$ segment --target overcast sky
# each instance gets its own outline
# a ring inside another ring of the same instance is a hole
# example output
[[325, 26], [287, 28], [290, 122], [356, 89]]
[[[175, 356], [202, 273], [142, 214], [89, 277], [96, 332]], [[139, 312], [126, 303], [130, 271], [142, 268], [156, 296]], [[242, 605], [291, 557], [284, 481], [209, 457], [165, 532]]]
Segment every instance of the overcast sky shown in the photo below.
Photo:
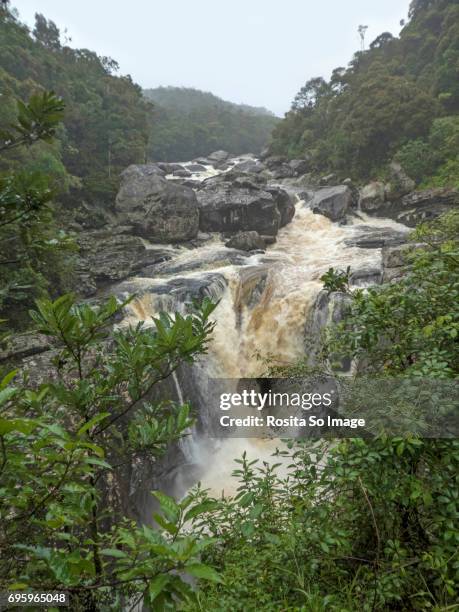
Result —
[[367, 45], [384, 30], [399, 35], [401, 19], [407, 16], [409, 0], [127, 0], [12, 0], [12, 5], [19, 10], [22, 20], [33, 26], [35, 12], [40, 12], [53, 21], [72, 38], [72, 46], [88, 48], [118, 60], [122, 74], [128, 73], [144, 88], [162, 85], [191, 86], [208, 91], [228, 100], [266, 107], [280, 115], [287, 111], [296, 92], [309, 78], [317, 76], [329, 77], [333, 68], [346, 65], [360, 45], [357, 29], [360, 24], [368, 25]]

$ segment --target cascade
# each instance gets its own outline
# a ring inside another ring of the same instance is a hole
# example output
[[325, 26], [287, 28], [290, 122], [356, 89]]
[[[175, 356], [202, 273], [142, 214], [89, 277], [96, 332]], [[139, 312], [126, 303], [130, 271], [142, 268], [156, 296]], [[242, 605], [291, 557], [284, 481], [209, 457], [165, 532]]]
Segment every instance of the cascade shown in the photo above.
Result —
[[[136, 324], [140, 320], [151, 325], [151, 318], [161, 310], [183, 311], [187, 288], [201, 284], [204, 288], [204, 294], [219, 302], [213, 316], [217, 324], [207, 355], [199, 359], [184, 376], [174, 372], [173, 380], [178, 401], [188, 400], [199, 412], [198, 424], [181, 442], [181, 449], [186, 461], [198, 468], [199, 479], [216, 494], [221, 492], [232, 493], [234, 485], [230, 476], [234, 468], [234, 460], [245, 451], [250, 459], [256, 458], [267, 462], [280, 441], [272, 440], [227, 438], [223, 440], [210, 439], [206, 432], [210, 422], [208, 410], [215, 409], [206, 405], [206, 385], [216, 378], [245, 378], [260, 376], [266, 367], [266, 360], [283, 365], [296, 362], [305, 355], [305, 325], [312, 307], [322, 287], [320, 276], [331, 267], [364, 271], [381, 269], [381, 249], [355, 246], [355, 238], [362, 235], [362, 231], [379, 229], [405, 231], [405, 227], [389, 219], [374, 219], [359, 211], [347, 225], [341, 225], [313, 212], [305, 201], [296, 196], [296, 212], [292, 221], [279, 231], [276, 243], [268, 247], [264, 253], [254, 253], [235, 261], [226, 255], [228, 251], [221, 240], [215, 237], [194, 249], [171, 248], [172, 258], [159, 269], [160, 276], [153, 278], [135, 278], [130, 281], [140, 296], [129, 304], [125, 322]], [[193, 179], [202, 181], [218, 172], [209, 166], [205, 172], [193, 173]], [[177, 276], [181, 279], [182, 290], [175, 289]], [[178, 486], [174, 493], [184, 493]]]

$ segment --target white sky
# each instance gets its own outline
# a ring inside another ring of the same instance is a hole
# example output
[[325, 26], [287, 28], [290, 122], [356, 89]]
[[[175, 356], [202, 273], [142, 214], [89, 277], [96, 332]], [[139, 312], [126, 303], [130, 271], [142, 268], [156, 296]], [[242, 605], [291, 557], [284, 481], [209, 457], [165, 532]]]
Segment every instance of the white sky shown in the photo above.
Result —
[[295, 94], [309, 78], [317, 76], [329, 77], [333, 68], [347, 64], [360, 45], [357, 29], [360, 24], [368, 25], [367, 45], [385, 30], [398, 36], [401, 19], [407, 16], [409, 0], [228, 0], [224, 2], [217, 0], [67, 0], [11, 0], [23, 20], [32, 27], [36, 11], [52, 20], [72, 38], [71, 46], [87, 48], [116, 59], [123, 74], [129, 73], [135, 81], [145, 88], [163, 85], [190, 86], [209, 91], [227, 100], [266, 107], [281, 115], [288, 110]]

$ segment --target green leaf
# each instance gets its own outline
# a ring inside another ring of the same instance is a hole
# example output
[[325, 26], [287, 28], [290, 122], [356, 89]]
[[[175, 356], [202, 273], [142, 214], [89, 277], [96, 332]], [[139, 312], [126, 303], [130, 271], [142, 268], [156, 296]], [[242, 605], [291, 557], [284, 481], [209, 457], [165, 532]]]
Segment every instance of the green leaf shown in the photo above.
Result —
[[222, 577], [212, 568], [206, 565], [199, 563], [186, 564], [184, 570], [191, 575], [198, 578], [210, 581], [219, 583], [223, 583]]

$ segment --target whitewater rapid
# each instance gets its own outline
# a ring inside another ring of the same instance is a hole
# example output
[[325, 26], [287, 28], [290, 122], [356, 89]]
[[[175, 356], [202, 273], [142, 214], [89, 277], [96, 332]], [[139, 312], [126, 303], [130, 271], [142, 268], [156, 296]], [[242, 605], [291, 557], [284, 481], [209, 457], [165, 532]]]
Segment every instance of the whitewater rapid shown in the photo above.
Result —
[[[249, 255], [236, 264], [230, 262], [221, 254], [226, 248], [219, 236], [214, 236], [198, 248], [169, 247], [174, 266], [180, 270], [179, 278], [198, 279], [204, 274], [214, 273], [226, 279], [224, 285], [215, 289], [219, 303], [213, 315], [216, 324], [208, 355], [198, 361], [194, 369], [196, 377], [205, 385], [214, 378], [248, 378], [261, 376], [269, 363], [279, 365], [288, 365], [301, 360], [305, 354], [305, 325], [309, 313], [322, 286], [320, 278], [330, 267], [345, 269], [348, 265], [353, 270], [381, 270], [382, 260], [381, 249], [350, 246], [354, 239], [369, 228], [389, 228], [399, 231], [407, 229], [391, 220], [371, 218], [360, 212], [346, 225], [340, 225], [319, 214], [314, 214], [306, 202], [297, 197], [295, 215], [292, 221], [278, 232], [276, 243], [268, 247], [265, 252]], [[246, 452], [249, 459], [271, 462], [271, 456], [279, 444], [278, 440], [245, 439], [229, 438], [222, 440], [209, 440], [202, 434], [187, 436], [183, 449], [189, 461], [201, 466], [200, 481], [215, 494], [233, 494], [236, 484], [230, 475], [235, 467], [234, 460]], [[141, 278], [131, 279], [141, 296], [130, 304], [126, 323], [135, 323], [141, 320], [148, 322], [161, 309], [173, 311], [181, 306], [170, 297], [159, 296], [150, 290], [175, 276], [168, 275], [157, 278]], [[203, 180], [219, 172], [208, 166], [205, 172], [193, 173], [193, 179]], [[184, 396], [179, 380], [174, 377], [178, 398], [181, 402]], [[194, 406], [200, 412], [203, 406]]]

